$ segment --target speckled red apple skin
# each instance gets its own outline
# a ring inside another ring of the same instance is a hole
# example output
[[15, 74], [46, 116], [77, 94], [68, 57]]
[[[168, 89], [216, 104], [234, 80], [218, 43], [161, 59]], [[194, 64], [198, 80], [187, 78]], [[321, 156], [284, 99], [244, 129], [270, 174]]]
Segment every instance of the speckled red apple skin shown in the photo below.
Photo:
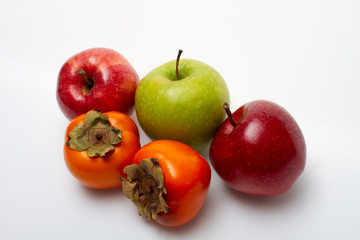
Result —
[[258, 100], [245, 104], [233, 113], [233, 118], [237, 124], [234, 128], [227, 118], [218, 130], [212, 142], [210, 149], [210, 158], [213, 167], [220, 177], [231, 187], [238, 191], [249, 194], [258, 195], [277, 195], [288, 191], [302, 173], [304, 169], [306, 160], [306, 146], [304, 137], [300, 128], [292, 116], [282, 107], [272, 102], [264, 100]]
[[[79, 53], [68, 59], [62, 67], [58, 75], [57, 94], [57, 100], [60, 108], [66, 117], [70, 120], [79, 115], [87, 112], [93, 109], [100, 110], [104, 112], [111, 111], [118, 111], [130, 115], [134, 110], [134, 101], [136, 88], [139, 82], [139, 78], [135, 70], [121, 54], [113, 50], [105, 48], [92, 48]], [[94, 84], [90, 91], [85, 94], [83, 90], [86, 83], [82, 77], [77, 75], [80, 69], [84, 70], [87, 76], [93, 80]]]

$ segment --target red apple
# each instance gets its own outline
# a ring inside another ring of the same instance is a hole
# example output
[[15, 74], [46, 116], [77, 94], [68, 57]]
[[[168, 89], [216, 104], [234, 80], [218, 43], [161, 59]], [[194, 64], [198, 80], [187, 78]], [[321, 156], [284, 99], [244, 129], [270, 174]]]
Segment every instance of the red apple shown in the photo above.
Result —
[[92, 48], [79, 53], [68, 59], [62, 67], [58, 75], [57, 94], [57, 100], [60, 108], [67, 118], [71, 120], [75, 117], [94, 109], [104, 112], [111, 111], [118, 111], [130, 115], [134, 109], [134, 102], [135, 92], [139, 81], [139, 77], [133, 68], [125, 58], [119, 53], [113, 50], [104, 48]]
[[277, 195], [286, 192], [294, 183], [302, 173], [305, 167], [306, 153], [306, 147], [304, 138], [301, 130], [292, 116], [283, 108], [275, 103], [263, 100], [258, 100], [243, 105], [232, 114], [231, 113], [227, 104], [223, 105], [228, 115], [228, 119], [226, 119], [217, 131], [210, 148], [210, 157], [213, 167], [220, 177], [230, 186], [236, 190], [242, 192], [255, 195]]

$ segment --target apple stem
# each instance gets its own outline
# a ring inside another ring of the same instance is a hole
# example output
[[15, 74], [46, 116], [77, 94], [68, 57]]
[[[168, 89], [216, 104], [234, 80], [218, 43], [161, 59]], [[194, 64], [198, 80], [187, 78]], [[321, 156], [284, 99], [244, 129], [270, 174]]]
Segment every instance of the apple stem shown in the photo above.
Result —
[[80, 69], [77, 74], [78, 76], [82, 77], [88, 86], [89, 89], [91, 89], [91, 88], [94, 84], [92, 80], [88, 78], [86, 72], [82, 69]]
[[176, 61], [176, 74], [177, 80], [180, 80], [178, 71], [178, 67], [180, 59], [181, 53], [182, 55], [183, 50], [180, 49], [178, 52], [178, 55]]
[[229, 104], [225, 102], [223, 105], [223, 107], [225, 111], [232, 126], [235, 127], [237, 126], [237, 123], [234, 121], [233, 116], [230, 110]]

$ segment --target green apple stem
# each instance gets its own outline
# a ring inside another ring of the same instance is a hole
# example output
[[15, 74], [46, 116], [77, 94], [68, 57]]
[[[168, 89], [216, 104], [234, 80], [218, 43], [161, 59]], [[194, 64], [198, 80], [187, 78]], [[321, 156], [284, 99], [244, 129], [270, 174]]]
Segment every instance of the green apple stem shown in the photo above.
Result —
[[177, 80], [180, 80], [178, 71], [178, 67], [180, 59], [181, 53], [182, 55], [183, 50], [180, 49], [178, 52], [178, 55], [176, 61], [176, 74]]
[[237, 126], [237, 123], [234, 121], [233, 116], [230, 110], [229, 104], [225, 102], [223, 105], [223, 107], [225, 111], [232, 126], [235, 127]]
[[79, 76], [83, 78], [83, 79], [86, 83], [87, 84], [86, 89], [83, 90], [86, 92], [87, 92], [93, 87], [94, 83], [92, 79], [88, 78], [87, 74], [86, 73], [83, 69], [80, 69], [77, 74]]

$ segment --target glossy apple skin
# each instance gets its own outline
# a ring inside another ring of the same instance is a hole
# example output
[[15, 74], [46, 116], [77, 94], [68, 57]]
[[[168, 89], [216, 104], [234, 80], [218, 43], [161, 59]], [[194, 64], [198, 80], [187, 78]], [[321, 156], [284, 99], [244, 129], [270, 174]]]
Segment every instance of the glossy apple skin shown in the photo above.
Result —
[[301, 130], [295, 120], [285, 109], [274, 103], [264, 100], [258, 100], [245, 104], [233, 113], [233, 119], [238, 124], [234, 128], [227, 118], [218, 130], [210, 146], [210, 159], [213, 167], [220, 177], [231, 187], [238, 191], [249, 194], [258, 195], [277, 195], [286, 192], [294, 183], [302, 173], [304, 169], [306, 160], [306, 144]]
[[182, 142], [190, 146], [199, 152], [209, 146], [211, 141], [215, 134], [217, 128], [221, 125], [225, 118], [226, 114], [222, 107], [222, 103], [230, 101], [228, 89], [226, 83], [222, 77], [215, 69], [204, 63], [193, 59], [181, 59], [179, 63], [179, 81], [176, 77], [176, 61], [171, 61], [156, 68], [147, 74], [140, 82], [136, 92], [135, 101], [135, 106], [137, 117], [142, 128], [149, 138], [153, 140], [168, 139]]
[[[133, 68], [125, 58], [119, 53], [113, 50], [105, 48], [92, 48], [79, 53], [68, 59], [62, 67], [58, 75], [57, 92], [57, 100], [60, 108], [66, 117], [70, 120], [77, 116], [87, 112], [93, 109], [100, 110], [104, 112], [111, 111], [118, 111], [130, 115], [134, 109], [134, 102], [135, 92], [139, 81], [139, 77]], [[84, 92], [84, 88], [88, 85], [85, 81], [78, 73], [79, 69], [83, 69], [88, 77], [92, 79], [94, 83], [92, 88], [88, 92]]]

